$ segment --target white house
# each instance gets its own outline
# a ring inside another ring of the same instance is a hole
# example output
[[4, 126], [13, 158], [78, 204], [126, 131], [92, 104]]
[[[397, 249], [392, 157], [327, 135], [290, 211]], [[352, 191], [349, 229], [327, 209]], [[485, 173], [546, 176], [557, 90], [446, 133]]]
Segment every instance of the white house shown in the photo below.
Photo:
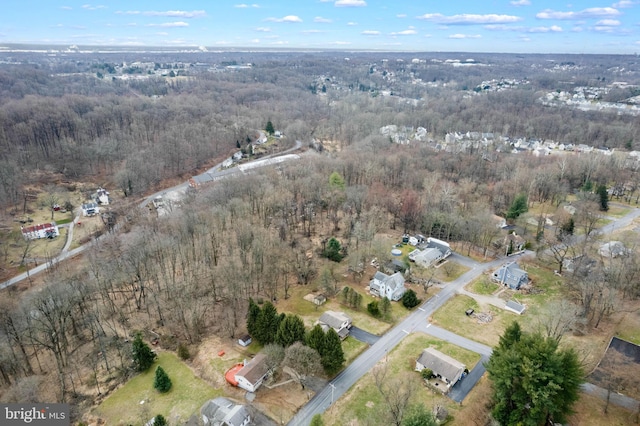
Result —
[[103, 188], [98, 188], [97, 192], [95, 193], [93, 198], [98, 204], [103, 205], [109, 205], [110, 201], [109, 194], [110, 193]]
[[249, 346], [252, 342], [252, 339], [250, 335], [244, 335], [238, 339], [238, 344], [244, 347], [245, 347]]
[[83, 216], [87, 217], [88, 216], [93, 216], [99, 213], [99, 207], [97, 203], [93, 202], [89, 202], [82, 204], [82, 208], [81, 206]]
[[321, 325], [321, 326], [325, 332], [330, 328], [334, 329], [343, 341], [349, 334], [349, 330], [352, 325], [352, 319], [343, 312], [327, 311], [322, 314], [317, 323]]
[[388, 275], [378, 271], [375, 274], [369, 285], [370, 293], [379, 297], [386, 297], [390, 300], [398, 302], [406, 290], [404, 277], [401, 272], [397, 272], [392, 275]]
[[252, 421], [248, 410], [244, 405], [236, 404], [227, 398], [223, 397], [219, 397], [212, 400], [207, 401], [203, 406], [200, 411], [202, 418], [202, 423], [206, 426], [246, 426]]
[[27, 227], [21, 227], [21, 231], [23, 236], [26, 240], [32, 240], [44, 238], [54, 238], [60, 235], [59, 229], [55, 222], [40, 224]]
[[421, 371], [427, 368], [431, 370], [435, 376], [445, 382], [448, 389], [457, 383], [463, 375], [465, 370], [465, 365], [451, 357], [431, 347], [425, 349], [417, 360], [415, 370], [417, 371]]
[[259, 353], [236, 373], [234, 378], [238, 384], [238, 386], [250, 392], [254, 392], [259, 388], [269, 372], [269, 369], [266, 360], [266, 355], [262, 353]]

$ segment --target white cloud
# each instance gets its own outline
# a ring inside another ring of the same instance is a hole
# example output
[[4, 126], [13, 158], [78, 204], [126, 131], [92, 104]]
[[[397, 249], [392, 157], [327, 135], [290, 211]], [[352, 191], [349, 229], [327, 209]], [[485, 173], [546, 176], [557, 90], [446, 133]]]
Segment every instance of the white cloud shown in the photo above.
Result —
[[328, 44], [339, 45], [349, 45], [352, 43], [348, 41], [334, 41], [336, 42], [331, 42]]
[[249, 7], [253, 8], [257, 8], [261, 7], [257, 4], [250, 4], [252, 5], [244, 4], [237, 4], [233, 6], [236, 8], [249, 8]]
[[134, 15], [139, 15], [161, 17], [170, 17], [188, 19], [207, 16], [207, 12], [203, 10], [185, 11], [180, 10], [158, 11], [137, 11], [134, 10], [130, 11], [120, 11], [116, 12], [117, 14]]
[[508, 23], [514, 23], [522, 20], [522, 17], [510, 15], [486, 14], [482, 15], [474, 14], [462, 14], [447, 16], [437, 13], [433, 14], [427, 14], [416, 17], [419, 19], [425, 20], [442, 24], [455, 24], [464, 25], [485, 24]]
[[409, 28], [409, 29], [398, 32], [393, 32], [389, 34], [393, 36], [400, 35], [413, 35], [417, 34], [417, 31], [415, 29]]
[[530, 0], [513, 0], [509, 2], [511, 3], [510, 4], [514, 6], [527, 6], [531, 4]]
[[610, 26], [608, 27], [616, 26], [620, 26], [621, 24], [622, 23], [618, 20], [612, 19], [604, 19], [599, 21], [595, 24], [598, 26]]
[[639, 2], [636, 1], [626, 0], [622, 0], [618, 2], [613, 4], [612, 6], [615, 8], [628, 8], [633, 6]]
[[325, 31], [314, 29], [309, 29], [311, 30], [305, 30], [301, 32], [304, 34], [313, 34], [324, 33]]
[[330, 19], [321, 17], [322, 16], [318, 16], [314, 18], [313, 22], [320, 23], [331, 23], [334, 22]]
[[589, 8], [574, 12], [572, 11], [566, 12], [556, 11], [549, 9], [544, 10], [536, 14], [536, 18], [541, 19], [573, 20], [574, 19], [601, 18], [605, 18], [618, 16], [621, 14], [617, 9], [610, 7], [597, 7], [595, 8]]
[[399, 18], [406, 18], [407, 16], [407, 14], [397, 14], [396, 17]]
[[72, 7], [68, 6], [61, 6], [60, 9], [67, 10], [72, 10]]
[[373, 36], [377, 36], [381, 34], [381, 32], [380, 31], [372, 30], [366, 30], [361, 32], [362, 35]]
[[356, 22], [350, 21], [352, 22], [348, 22], [347, 25], [348, 26], [356, 26], [359, 24]]
[[556, 25], [552, 25], [554, 26], [547, 27], [543, 26], [537, 27], [533, 27], [528, 29], [527, 32], [532, 33], [542, 33], [557, 32], [561, 32], [563, 31], [561, 27]]
[[267, 27], [258, 27], [254, 30], [256, 31], [261, 32], [271, 32], [271, 28]]
[[102, 5], [97, 5], [85, 4], [81, 6], [84, 9], [89, 10], [93, 10], [106, 9], [106, 6]]
[[265, 20], [273, 22], [278, 22], [283, 23], [281, 22], [292, 23], [300, 23], [304, 21], [299, 17], [295, 15], [288, 15], [281, 18], [268, 18]]
[[157, 24], [148, 24], [145, 26], [154, 27], [172, 28], [181, 27], [188, 27], [189, 25], [188, 23], [180, 21], [176, 22], [169, 22]]
[[367, 5], [365, 0], [339, 0], [335, 1], [334, 6], [339, 7], [363, 7]]
[[481, 38], [481, 36], [477, 34], [475, 35], [471, 35], [463, 34], [457, 33], [459, 34], [453, 34], [448, 37], [448, 38], [453, 39], [476, 39]]

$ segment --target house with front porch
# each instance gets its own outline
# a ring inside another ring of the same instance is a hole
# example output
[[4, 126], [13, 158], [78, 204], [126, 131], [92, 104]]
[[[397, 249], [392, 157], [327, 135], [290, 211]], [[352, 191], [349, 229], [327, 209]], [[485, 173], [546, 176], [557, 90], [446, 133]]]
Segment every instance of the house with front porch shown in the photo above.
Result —
[[379, 297], [386, 297], [392, 301], [399, 301], [406, 290], [404, 277], [401, 272], [397, 272], [392, 275], [388, 275], [378, 271], [375, 274], [369, 285], [369, 290], [372, 295]]

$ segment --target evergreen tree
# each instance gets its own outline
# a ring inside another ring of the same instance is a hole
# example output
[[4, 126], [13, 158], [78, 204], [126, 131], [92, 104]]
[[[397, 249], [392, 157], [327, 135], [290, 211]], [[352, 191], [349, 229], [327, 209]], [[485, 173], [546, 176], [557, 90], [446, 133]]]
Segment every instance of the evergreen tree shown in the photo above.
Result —
[[306, 345], [314, 349], [320, 353], [324, 353], [325, 333], [320, 325], [316, 324], [307, 334], [305, 340]]
[[342, 343], [336, 331], [332, 328], [330, 328], [325, 335], [324, 342], [324, 348], [322, 352], [320, 352], [322, 366], [327, 374], [332, 375], [338, 372], [342, 367], [345, 361], [344, 354], [342, 347]]
[[254, 337], [256, 332], [257, 322], [261, 311], [260, 307], [256, 304], [252, 298], [249, 298], [249, 304], [247, 316], [247, 330], [250, 335]]
[[276, 309], [272, 303], [267, 301], [261, 310], [257, 318], [256, 325], [255, 336], [252, 336], [262, 345], [274, 342], [277, 333], [280, 320], [280, 316], [278, 314]]
[[541, 425], [565, 421], [565, 416], [571, 413], [571, 407], [579, 397], [579, 387], [585, 377], [577, 355], [573, 349], [559, 349], [557, 340], [549, 337], [544, 337], [538, 333], [526, 333], [521, 330], [519, 324], [515, 323], [508, 327], [488, 362], [486, 367], [493, 384], [493, 417], [501, 424]]
[[154, 417], [154, 419], [153, 426], [166, 426], [167, 424], [167, 422], [165, 418], [162, 414], [159, 414]]
[[524, 213], [528, 211], [528, 203], [526, 194], [520, 194], [515, 198], [510, 207], [506, 215], [506, 219], [515, 219]]
[[402, 299], [402, 303], [405, 308], [410, 309], [411, 309], [419, 305], [421, 301], [417, 296], [415, 292], [411, 289], [409, 289], [403, 294]]
[[609, 210], [608, 203], [608, 194], [607, 189], [605, 185], [599, 185], [597, 188], [596, 193], [597, 193], [599, 197], [600, 209], [602, 211], [607, 211]]
[[156, 369], [155, 374], [154, 384], [153, 385], [155, 389], [162, 393], [168, 392], [172, 388], [172, 383], [170, 379], [162, 367], [158, 366]]
[[280, 322], [275, 339], [276, 343], [286, 348], [297, 341], [305, 341], [305, 326], [303, 320], [297, 315], [290, 314], [285, 316], [284, 320]]
[[147, 344], [143, 342], [141, 333], [137, 333], [132, 344], [132, 354], [136, 370], [140, 372], [148, 370], [154, 362], [156, 355], [150, 348]]
[[331, 189], [335, 189], [337, 190], [344, 191], [345, 189], [345, 182], [343, 177], [337, 172], [332, 172], [329, 178], [329, 184]]
[[375, 300], [367, 304], [367, 311], [373, 316], [377, 318], [381, 315], [379, 307], [378, 301]]
[[328, 242], [324, 254], [324, 256], [331, 260], [335, 262], [340, 262], [343, 257], [341, 253], [342, 249], [340, 242], [335, 238], [331, 237]]
[[266, 123], [265, 130], [269, 135], [273, 135], [275, 132], [274, 126], [273, 125], [271, 121], [270, 120]]

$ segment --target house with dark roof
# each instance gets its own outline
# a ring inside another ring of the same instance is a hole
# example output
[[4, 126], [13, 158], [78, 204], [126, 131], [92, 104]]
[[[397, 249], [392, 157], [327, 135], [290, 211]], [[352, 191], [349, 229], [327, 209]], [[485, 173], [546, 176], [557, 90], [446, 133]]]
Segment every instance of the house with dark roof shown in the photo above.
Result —
[[327, 311], [322, 314], [317, 323], [320, 324], [324, 331], [327, 332], [329, 328], [333, 328], [337, 332], [339, 337], [343, 340], [349, 335], [349, 330], [352, 325], [352, 319], [343, 312]]
[[235, 381], [237, 382], [237, 386], [250, 392], [255, 392], [261, 385], [269, 372], [269, 368], [266, 361], [266, 355], [262, 353], [258, 353], [255, 357], [245, 364], [239, 371], [235, 373]]
[[390, 300], [398, 302], [406, 290], [404, 277], [401, 272], [397, 272], [392, 275], [388, 275], [378, 271], [375, 274], [369, 285], [369, 290], [372, 295], [380, 297], [386, 297]]
[[430, 369], [436, 377], [446, 383], [448, 389], [457, 383], [463, 375], [466, 369], [465, 365], [451, 357], [431, 347], [425, 349], [417, 360], [415, 370], [417, 371], [421, 371], [425, 369]]
[[492, 273], [492, 280], [508, 287], [512, 289], [517, 290], [529, 281], [528, 273], [520, 268], [516, 261], [504, 265]]
[[83, 203], [81, 207], [83, 216], [87, 217], [88, 216], [93, 216], [99, 213], [99, 207], [97, 203], [93, 202], [86, 202], [88, 203]]
[[200, 410], [204, 426], [247, 426], [251, 421], [250, 413], [244, 405], [236, 404], [227, 398], [223, 397], [219, 397], [212, 400], [207, 401]]

